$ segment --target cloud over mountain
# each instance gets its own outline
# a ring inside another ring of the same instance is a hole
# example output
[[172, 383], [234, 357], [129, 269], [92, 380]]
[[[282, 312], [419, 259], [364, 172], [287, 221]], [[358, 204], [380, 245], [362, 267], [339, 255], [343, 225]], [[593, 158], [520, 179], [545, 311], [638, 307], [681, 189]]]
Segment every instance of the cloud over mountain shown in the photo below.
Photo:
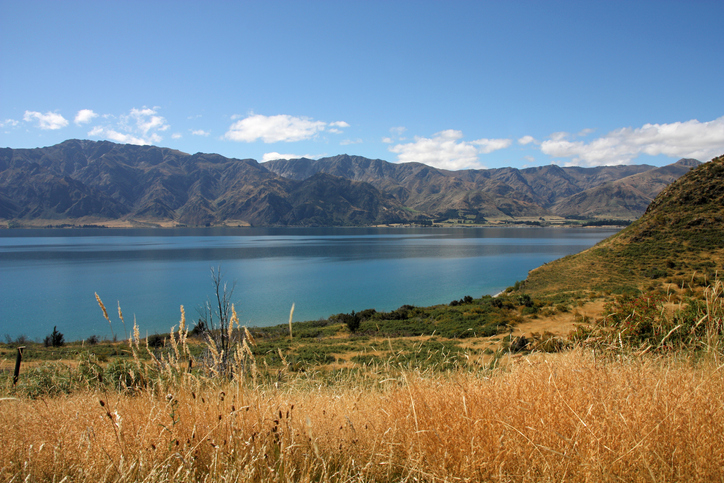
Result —
[[565, 133], [557, 133], [541, 144], [541, 152], [559, 158], [572, 158], [568, 165], [590, 166], [630, 164], [632, 160], [642, 154], [705, 159], [709, 159], [724, 151], [724, 116], [711, 121], [702, 123], [696, 120], [666, 124], [646, 124], [639, 128], [621, 128], [589, 142], [570, 140], [570, 136]]
[[[117, 142], [141, 145], [149, 145], [154, 143], [158, 143], [163, 139], [159, 133], [168, 130], [170, 126], [164, 117], [158, 115], [157, 108], [144, 107], [140, 109], [134, 108], [127, 114], [121, 115], [116, 123], [108, 124], [104, 126], [95, 126], [88, 132], [88, 136], [106, 138]], [[114, 119], [111, 115], [107, 119]]]
[[[284, 114], [269, 116], [252, 113], [233, 117], [220, 116], [212, 120], [205, 116], [195, 115], [178, 118], [171, 123], [159, 112], [162, 108], [145, 106], [116, 113], [103, 113], [90, 108], [76, 110], [66, 119], [60, 110], [47, 112], [27, 110], [17, 116], [0, 120], [0, 133], [5, 135], [35, 132], [36, 136], [50, 140], [69, 131], [93, 138], [140, 145], [160, 145], [164, 140], [179, 141], [174, 147], [185, 150], [198, 149], [198, 144], [211, 145], [221, 141], [229, 149], [228, 140], [246, 143], [262, 142], [266, 144], [309, 141], [309, 145], [288, 150], [280, 146], [267, 146], [268, 154], [258, 146], [246, 154], [266, 159], [290, 151], [322, 154], [328, 150], [311, 144], [329, 144], [336, 134], [340, 136], [334, 141], [340, 146], [361, 145], [359, 149], [366, 151], [385, 150], [397, 155], [397, 162], [417, 162], [447, 170], [480, 169], [501, 163], [501, 159], [524, 166], [554, 164], [564, 166], [614, 166], [643, 162], [648, 155], [675, 158], [710, 159], [724, 152], [724, 116], [705, 122], [696, 119], [666, 123], [646, 123], [639, 127], [616, 128], [607, 133], [588, 128], [554, 132], [548, 136], [534, 135], [512, 135], [508, 138], [482, 138], [466, 141], [462, 130], [447, 129], [428, 136], [415, 135], [402, 125], [389, 128], [389, 135], [361, 136], [362, 124], [358, 121], [351, 124], [345, 121], [326, 122], [309, 117]], [[497, 153], [514, 145], [514, 149]]]
[[315, 157], [308, 154], [304, 155], [292, 154], [283, 154], [276, 152], [271, 152], [263, 154], [262, 162], [267, 162], [267, 161], [283, 159], [285, 160], [298, 159], [304, 158], [311, 159]]
[[90, 122], [99, 115], [90, 109], [82, 109], [78, 111], [73, 122], [77, 125], [86, 124]]
[[389, 148], [390, 152], [397, 153], [399, 162], [417, 162], [444, 169], [456, 170], [467, 168], [481, 168], [477, 155], [490, 153], [497, 150], [509, 147], [513, 141], [506, 139], [481, 139], [473, 141], [461, 141], [464, 134], [460, 131], [450, 129], [436, 133], [432, 138], [416, 137], [413, 143], [398, 144]]
[[260, 140], [266, 143], [283, 142], [291, 142], [307, 140], [326, 130], [333, 133], [340, 133], [341, 129], [349, 126], [346, 122], [340, 121], [328, 124], [322, 121], [316, 121], [307, 117], [298, 117], [287, 115], [280, 115], [268, 116], [256, 114], [252, 114], [247, 117], [233, 123], [225, 134], [225, 138], [233, 141], [248, 142], [254, 142]]
[[530, 136], [529, 134], [518, 139], [518, 144], [523, 145], [527, 145], [531, 143], [537, 143], [537, 142], [534, 137]]
[[53, 112], [42, 113], [35, 111], [25, 111], [23, 119], [26, 122], [30, 122], [37, 121], [37, 125], [40, 129], [47, 130], [55, 130], [60, 129], [68, 125], [68, 121], [60, 114]]

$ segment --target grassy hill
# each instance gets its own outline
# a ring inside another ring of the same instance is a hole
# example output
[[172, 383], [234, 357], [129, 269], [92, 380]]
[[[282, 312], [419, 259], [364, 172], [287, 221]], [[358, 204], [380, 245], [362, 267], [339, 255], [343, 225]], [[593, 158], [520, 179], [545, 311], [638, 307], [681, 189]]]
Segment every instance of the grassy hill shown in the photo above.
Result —
[[531, 271], [528, 278], [522, 285], [522, 291], [535, 296], [585, 291], [611, 293], [634, 292], [642, 289], [659, 287], [666, 283], [682, 286], [704, 284], [724, 268], [724, 155], [695, 168], [662, 191], [650, 205], [643, 217], [616, 235], [579, 254], [562, 258]]

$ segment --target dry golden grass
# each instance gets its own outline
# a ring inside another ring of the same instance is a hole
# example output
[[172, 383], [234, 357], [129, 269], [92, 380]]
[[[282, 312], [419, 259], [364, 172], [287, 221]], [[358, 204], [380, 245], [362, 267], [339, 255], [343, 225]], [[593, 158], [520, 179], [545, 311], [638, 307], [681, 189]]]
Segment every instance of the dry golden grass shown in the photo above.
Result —
[[536, 332], [542, 333], [547, 331], [559, 336], [566, 336], [585, 320], [589, 321], [593, 321], [603, 316], [605, 303], [603, 300], [598, 300], [582, 302], [571, 310], [567, 312], [557, 312], [551, 315], [547, 315], [543, 313], [536, 314], [535, 318], [527, 317], [513, 327], [513, 335], [517, 336], [530, 334]]
[[87, 391], [63, 397], [35, 400], [0, 400], [0, 479], [8, 481], [282, 481], [721, 481], [724, 477], [724, 368], [714, 356], [698, 362], [670, 357], [609, 360], [578, 350], [568, 353], [515, 359], [504, 371], [439, 374], [398, 371], [391, 367], [342, 376], [332, 383], [314, 374], [283, 375], [279, 382], [256, 386], [238, 381], [225, 383], [190, 378], [170, 388], [150, 390], [133, 395]]

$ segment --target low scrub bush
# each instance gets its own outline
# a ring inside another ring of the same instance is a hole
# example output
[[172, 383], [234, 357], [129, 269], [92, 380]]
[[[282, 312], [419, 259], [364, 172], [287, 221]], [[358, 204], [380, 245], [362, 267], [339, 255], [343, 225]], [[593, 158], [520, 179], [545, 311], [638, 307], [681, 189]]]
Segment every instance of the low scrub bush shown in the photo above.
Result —
[[698, 297], [692, 290], [680, 305], [672, 310], [667, 308], [668, 298], [660, 292], [652, 292], [635, 296], [625, 295], [606, 305], [603, 318], [588, 332], [589, 339], [584, 339], [584, 330], [580, 329], [572, 336], [579, 342], [586, 340], [593, 344], [611, 347], [658, 351], [692, 350], [713, 353], [721, 351], [724, 332], [724, 286], [720, 280], [715, 280], [713, 284], [708, 285]]
[[[0, 422], [0, 478], [4, 481], [322, 481], [640, 481], [715, 481], [721, 478], [724, 382], [721, 376], [723, 285], [717, 281], [698, 297], [686, 300], [674, 311], [662, 295], [623, 296], [606, 307], [606, 315], [597, 325], [579, 328], [572, 338], [581, 346], [567, 353], [523, 356], [514, 352], [556, 352], [570, 348], [568, 342], [549, 333], [503, 338], [504, 351], [485, 350], [488, 362], [472, 361], [480, 352], [435, 331], [435, 338], [375, 340], [357, 336], [324, 341], [302, 341], [299, 336], [260, 340], [233, 321], [230, 353], [223, 355], [210, 337], [196, 354], [187, 344], [185, 323], [169, 334], [164, 348], [143, 347], [135, 326], [133, 340], [112, 350], [131, 354], [105, 364], [88, 351], [77, 354], [77, 363], [47, 362], [32, 366], [13, 389], [7, 371], [1, 375]], [[376, 312], [361, 324], [360, 332], [418, 327], [460, 334], [462, 327], [497, 331], [521, 309], [517, 299], [503, 298], [496, 308], [492, 298], [452, 307], [405, 308], [406, 318], [388, 318]], [[336, 361], [335, 353], [355, 348], [354, 368], [322, 372], [317, 366]], [[588, 348], [616, 350], [616, 358], [602, 359]], [[636, 357], [619, 347], [637, 349]], [[325, 330], [325, 324], [303, 330]]]

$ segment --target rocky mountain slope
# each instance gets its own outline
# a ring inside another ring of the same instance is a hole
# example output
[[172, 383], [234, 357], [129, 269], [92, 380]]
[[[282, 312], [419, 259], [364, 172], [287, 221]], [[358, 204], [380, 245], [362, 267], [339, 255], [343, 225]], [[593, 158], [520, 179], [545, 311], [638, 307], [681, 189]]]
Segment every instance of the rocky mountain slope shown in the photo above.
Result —
[[[685, 173], [698, 162], [694, 160], [683, 160], [663, 168], [644, 165], [632, 166], [608, 166], [591, 168], [548, 166], [524, 169], [506, 168], [483, 170], [446, 171], [417, 163], [394, 164], [379, 160], [372, 160], [356, 156], [341, 155], [317, 160], [303, 159], [269, 161], [263, 164], [269, 170], [289, 179], [302, 180], [321, 172], [369, 183], [413, 210], [435, 215], [451, 210], [477, 213], [485, 217], [525, 217], [551, 215], [635, 219], [645, 211], [647, 205], [664, 186]], [[584, 211], [575, 210], [581, 200], [577, 196], [592, 200], [584, 203]], [[608, 184], [623, 180], [629, 181], [615, 185], [615, 189], [605, 188]], [[652, 176], [644, 173], [657, 172]]]
[[192, 155], [164, 148], [75, 140], [70, 140], [55, 146], [36, 149], [0, 149], [0, 218], [24, 220], [38, 219], [57, 220], [90, 217], [101, 219], [123, 218], [149, 222], [172, 220], [180, 224], [199, 225], [233, 222], [261, 225], [327, 225], [384, 223], [407, 219], [410, 215], [399, 204], [367, 184], [330, 176], [320, 175], [302, 181], [288, 180], [270, 172], [253, 159], [230, 159], [219, 155], [199, 153]]
[[[554, 165], [536, 168], [447, 171], [416, 163], [397, 164], [354, 156], [343, 155], [317, 160], [302, 159], [273, 161], [261, 164], [252, 159], [233, 159], [214, 154], [197, 153], [192, 155], [168, 148], [118, 144], [106, 141], [70, 140], [54, 146], [34, 149], [0, 149], [0, 219], [18, 222], [37, 220], [81, 222], [101, 222], [105, 220], [128, 220], [141, 223], [167, 222], [187, 225], [240, 224], [263, 225], [366, 225], [474, 215], [480, 220], [487, 217], [535, 217], [559, 214], [569, 216], [637, 218], [642, 213], [648, 200], [669, 182], [687, 171], [696, 161], [681, 161], [667, 167], [655, 169], [650, 166], [617, 166], [593, 168], [562, 168]], [[625, 200], [622, 209], [616, 200]]]
[[666, 187], [694, 167], [700, 164], [697, 160], [689, 159], [683, 159], [671, 165], [649, 170], [606, 183], [586, 190], [557, 202], [552, 206], [551, 211], [560, 216], [583, 216], [589, 218], [605, 216], [625, 218], [636, 217], [645, 211], [653, 199]]

